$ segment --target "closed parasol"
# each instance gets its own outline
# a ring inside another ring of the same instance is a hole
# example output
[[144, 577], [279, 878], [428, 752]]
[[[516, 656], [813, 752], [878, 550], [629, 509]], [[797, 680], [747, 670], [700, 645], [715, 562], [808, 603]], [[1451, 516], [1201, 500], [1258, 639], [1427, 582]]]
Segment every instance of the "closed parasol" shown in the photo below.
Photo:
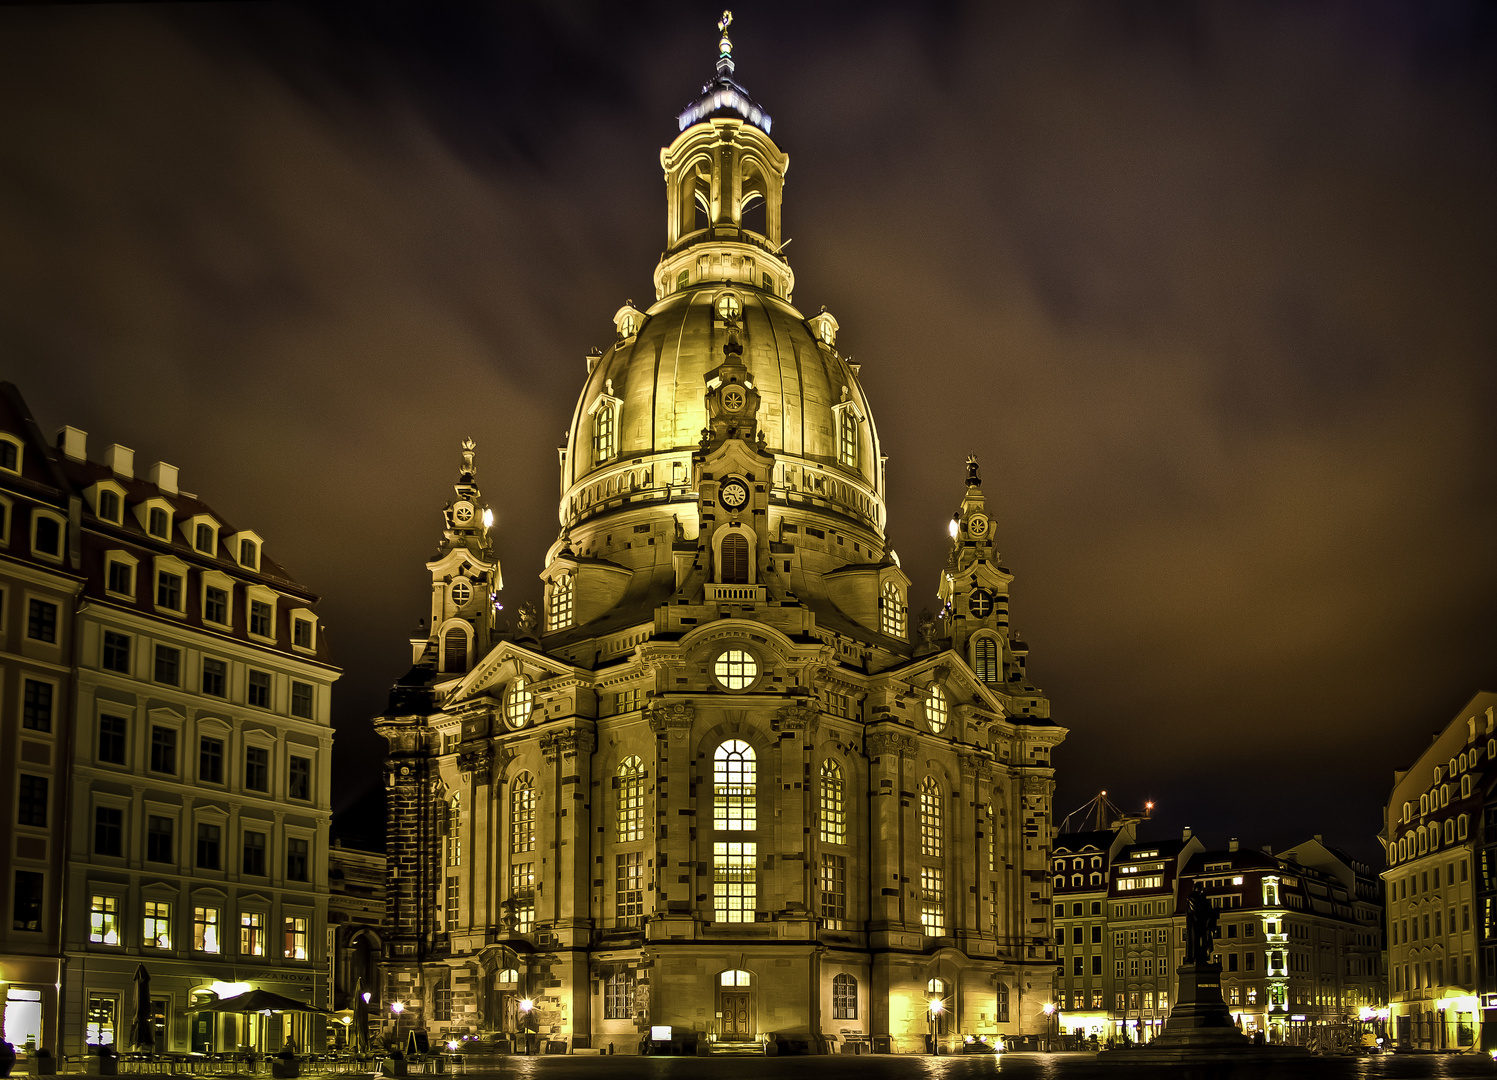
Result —
[[127, 1044], [132, 1051], [152, 1051], [156, 1049], [154, 1028], [151, 1017], [150, 976], [145, 966], [141, 963], [134, 974], [133, 1003], [134, 1009], [129, 1038]]

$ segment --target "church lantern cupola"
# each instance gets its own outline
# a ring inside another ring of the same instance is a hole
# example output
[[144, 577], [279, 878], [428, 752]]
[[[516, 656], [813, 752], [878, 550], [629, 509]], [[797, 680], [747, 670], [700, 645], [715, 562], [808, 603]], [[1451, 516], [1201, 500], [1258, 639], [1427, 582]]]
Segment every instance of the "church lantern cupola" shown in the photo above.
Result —
[[475, 442], [465, 438], [454, 499], [443, 508], [443, 534], [436, 553], [426, 566], [431, 575], [430, 633], [426, 641], [412, 638], [414, 661], [431, 663], [441, 677], [454, 678], [464, 674], [488, 651], [494, 637], [502, 575], [492, 541], [493, 511], [484, 500], [476, 479]]

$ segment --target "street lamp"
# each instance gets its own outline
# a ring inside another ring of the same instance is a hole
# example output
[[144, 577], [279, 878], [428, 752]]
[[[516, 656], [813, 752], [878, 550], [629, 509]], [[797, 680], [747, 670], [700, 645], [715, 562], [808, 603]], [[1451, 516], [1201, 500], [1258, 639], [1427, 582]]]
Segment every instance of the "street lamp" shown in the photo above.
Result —
[[1052, 1002], [1046, 1002], [1042, 1007], [1042, 1011], [1047, 1018], [1046, 1031], [1046, 1036], [1047, 1042], [1052, 1044], [1047, 1048], [1053, 1050], [1053, 1041], [1051, 1033], [1052, 1026], [1056, 1023], [1057, 1009], [1056, 1005]]
[[936, 1031], [937, 1016], [943, 1012], [944, 1007], [940, 997], [931, 997], [928, 1002], [928, 1017], [930, 1032], [930, 1040], [931, 1052], [934, 1056], [937, 1052]]
[[521, 1026], [525, 1036], [527, 1054], [532, 1050], [529, 1023], [534, 1006], [533, 999], [525, 998], [518, 1002], [518, 1008], [522, 1015]]

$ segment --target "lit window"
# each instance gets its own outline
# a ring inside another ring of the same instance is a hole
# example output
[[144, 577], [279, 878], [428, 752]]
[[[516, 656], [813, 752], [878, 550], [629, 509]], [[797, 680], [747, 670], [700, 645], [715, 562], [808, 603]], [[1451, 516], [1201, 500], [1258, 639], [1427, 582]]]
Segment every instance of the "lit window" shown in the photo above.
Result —
[[643, 765], [639, 757], [631, 756], [620, 763], [617, 773], [617, 838], [620, 843], [644, 840], [644, 789], [645, 781]]
[[717, 300], [716, 309], [718, 317], [724, 321], [736, 320], [742, 312], [742, 305], [738, 298], [732, 294], [724, 294]]
[[621, 971], [610, 975], [605, 983], [604, 1000], [604, 1019], [629, 1019], [633, 1017], [634, 976], [632, 971]]
[[171, 949], [171, 904], [167, 902], [149, 901], [144, 902], [143, 933], [143, 945], [148, 948]]
[[308, 920], [304, 917], [285, 917], [284, 922], [284, 959], [305, 960], [309, 959], [308, 948]]
[[822, 764], [820, 776], [820, 807], [819, 830], [821, 843], [842, 844], [846, 842], [846, 815], [845, 810], [843, 773], [837, 762], [827, 759]]
[[534, 703], [533, 693], [529, 690], [527, 680], [522, 676], [517, 676], [512, 682], [506, 693], [504, 707], [506, 720], [511, 727], [521, 728], [530, 717]]
[[843, 929], [847, 918], [846, 889], [846, 856], [823, 852], [820, 857], [819, 880], [820, 914], [827, 929]]
[[942, 688], [937, 683], [932, 683], [928, 689], [925, 699], [925, 709], [927, 722], [932, 732], [940, 734], [947, 725], [948, 709], [946, 696]]
[[220, 914], [219, 909], [210, 907], [195, 907], [193, 918], [193, 948], [197, 951], [210, 954], [218, 954], [221, 950], [219, 934]]
[[605, 401], [595, 410], [593, 420], [593, 445], [595, 462], [603, 463], [615, 455], [615, 408], [613, 404]]
[[552, 581], [548, 610], [548, 629], [555, 631], [571, 625], [573, 619], [574, 585], [572, 575], [564, 574]]
[[714, 843], [714, 917], [716, 921], [732, 923], [753, 922], [756, 899], [756, 843]]
[[714, 828], [720, 831], [753, 831], [756, 827], [756, 761], [753, 747], [740, 740], [728, 740], [717, 747], [714, 756]]
[[933, 777], [927, 777], [921, 785], [919, 799], [919, 818], [921, 854], [928, 857], [941, 857], [943, 844], [942, 797], [939, 787]]
[[753, 656], [744, 650], [735, 648], [726, 650], [717, 657], [714, 667], [714, 674], [718, 682], [728, 690], [738, 691], [746, 688], [753, 683], [758, 674], [758, 665]]
[[899, 588], [895, 582], [889, 580], [882, 588], [880, 600], [880, 631], [889, 636], [902, 639], [905, 635], [906, 617], [906, 609], [901, 597]]
[[[920, 919], [925, 935], [937, 937], [945, 935], [943, 876], [940, 868], [922, 867], [920, 871]], [[932, 986], [932, 992], [938, 993], [943, 992]]]
[[259, 913], [243, 912], [241, 916], [240, 931], [240, 955], [245, 956], [264, 956], [266, 951], [266, 932], [263, 915]]
[[92, 895], [90, 907], [90, 942], [109, 945], [119, 945], [119, 898], [110, 896]]
[[511, 853], [520, 853], [533, 851], [535, 847], [535, 793], [532, 780], [528, 773], [523, 773], [515, 780], [511, 795]]

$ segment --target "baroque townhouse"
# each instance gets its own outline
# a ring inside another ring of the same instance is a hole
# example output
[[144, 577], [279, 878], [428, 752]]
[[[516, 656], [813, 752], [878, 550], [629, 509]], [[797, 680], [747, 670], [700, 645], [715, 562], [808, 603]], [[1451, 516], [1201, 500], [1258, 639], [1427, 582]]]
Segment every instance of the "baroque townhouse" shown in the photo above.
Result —
[[1151, 843], [1135, 843], [1117, 850], [1112, 861], [1107, 904], [1112, 950], [1111, 984], [1105, 988], [1114, 1036], [1136, 1042], [1148, 1041], [1162, 1033], [1176, 990], [1175, 970], [1183, 963], [1183, 917], [1178, 916], [1182, 872], [1191, 859], [1204, 848], [1200, 840], [1186, 827], [1180, 839]]
[[1030, 1036], [1045, 1032], [1055, 977], [1050, 878], [1052, 752], [1065, 736], [1027, 672], [1027, 647], [1009, 625], [1010, 582], [975, 460], [960, 484], [937, 618], [910, 619], [907, 578], [886, 539], [885, 458], [857, 363], [841, 350], [836, 318], [797, 311], [780, 222], [787, 157], [770, 135], [771, 119], [732, 78], [731, 44], [723, 34], [716, 76], [679, 118], [679, 136], [661, 154], [667, 197], [667, 248], [655, 273], [655, 303], [616, 311], [608, 350], [592, 352], [560, 462], [560, 534], [545, 556], [543, 609], [498, 623], [500, 576], [470, 442], [430, 561], [431, 621], [412, 641], [413, 664], [375, 725], [387, 741], [389, 889], [383, 1010], [399, 1003], [398, 1027], [506, 1041], [529, 1029], [555, 1047], [637, 1050], [652, 1036], [699, 1049], [800, 1046], [816, 1052], [924, 1051], [932, 1038], [953, 1046], [968, 1034]]
[[1496, 694], [1482, 692], [1462, 708], [1407, 770], [1395, 773], [1383, 833], [1387, 867], [1382, 874], [1386, 889], [1389, 992], [1393, 1034], [1400, 1047], [1418, 1049], [1468, 1048], [1477, 1043], [1478, 1026], [1485, 1032], [1497, 1014], [1497, 998], [1478, 994], [1478, 979], [1486, 983], [1491, 977], [1477, 968], [1491, 935], [1490, 887], [1492, 872], [1483, 840], [1484, 811], [1492, 778], [1489, 762], [1497, 753]]
[[[115, 444], [89, 461], [84, 431], [64, 427], [54, 448], [43, 442], [14, 388], [6, 388], [10, 410], [0, 417], [0, 432], [53, 477], [69, 508], [60, 523], [67, 568], [77, 579], [75, 600], [57, 615], [68, 652], [56, 660], [52, 759], [59, 767], [47, 855], [62, 862], [40, 885], [62, 943], [60, 1030], [45, 1035], [67, 1055], [124, 1036], [137, 968], [151, 976], [151, 1019], [158, 1048], [212, 1050], [281, 1040], [279, 1021], [239, 1028], [233, 1019], [194, 1008], [251, 986], [326, 1005], [327, 838], [331, 760], [330, 690], [339, 672], [329, 664], [313, 596], [270, 557], [257, 533], [231, 525], [199, 498], [178, 488], [176, 467], [159, 462], [137, 477], [131, 449]], [[27, 515], [39, 522], [49, 511], [38, 506]]]
[[1112, 934], [1108, 932], [1108, 894], [1113, 860], [1118, 851], [1136, 842], [1136, 823], [1124, 820], [1107, 829], [1057, 835], [1052, 852], [1053, 897], [1058, 967], [1056, 1007], [1062, 1019], [1057, 1023], [1061, 1031], [1079, 1036], [1105, 1038], [1111, 1034]]

